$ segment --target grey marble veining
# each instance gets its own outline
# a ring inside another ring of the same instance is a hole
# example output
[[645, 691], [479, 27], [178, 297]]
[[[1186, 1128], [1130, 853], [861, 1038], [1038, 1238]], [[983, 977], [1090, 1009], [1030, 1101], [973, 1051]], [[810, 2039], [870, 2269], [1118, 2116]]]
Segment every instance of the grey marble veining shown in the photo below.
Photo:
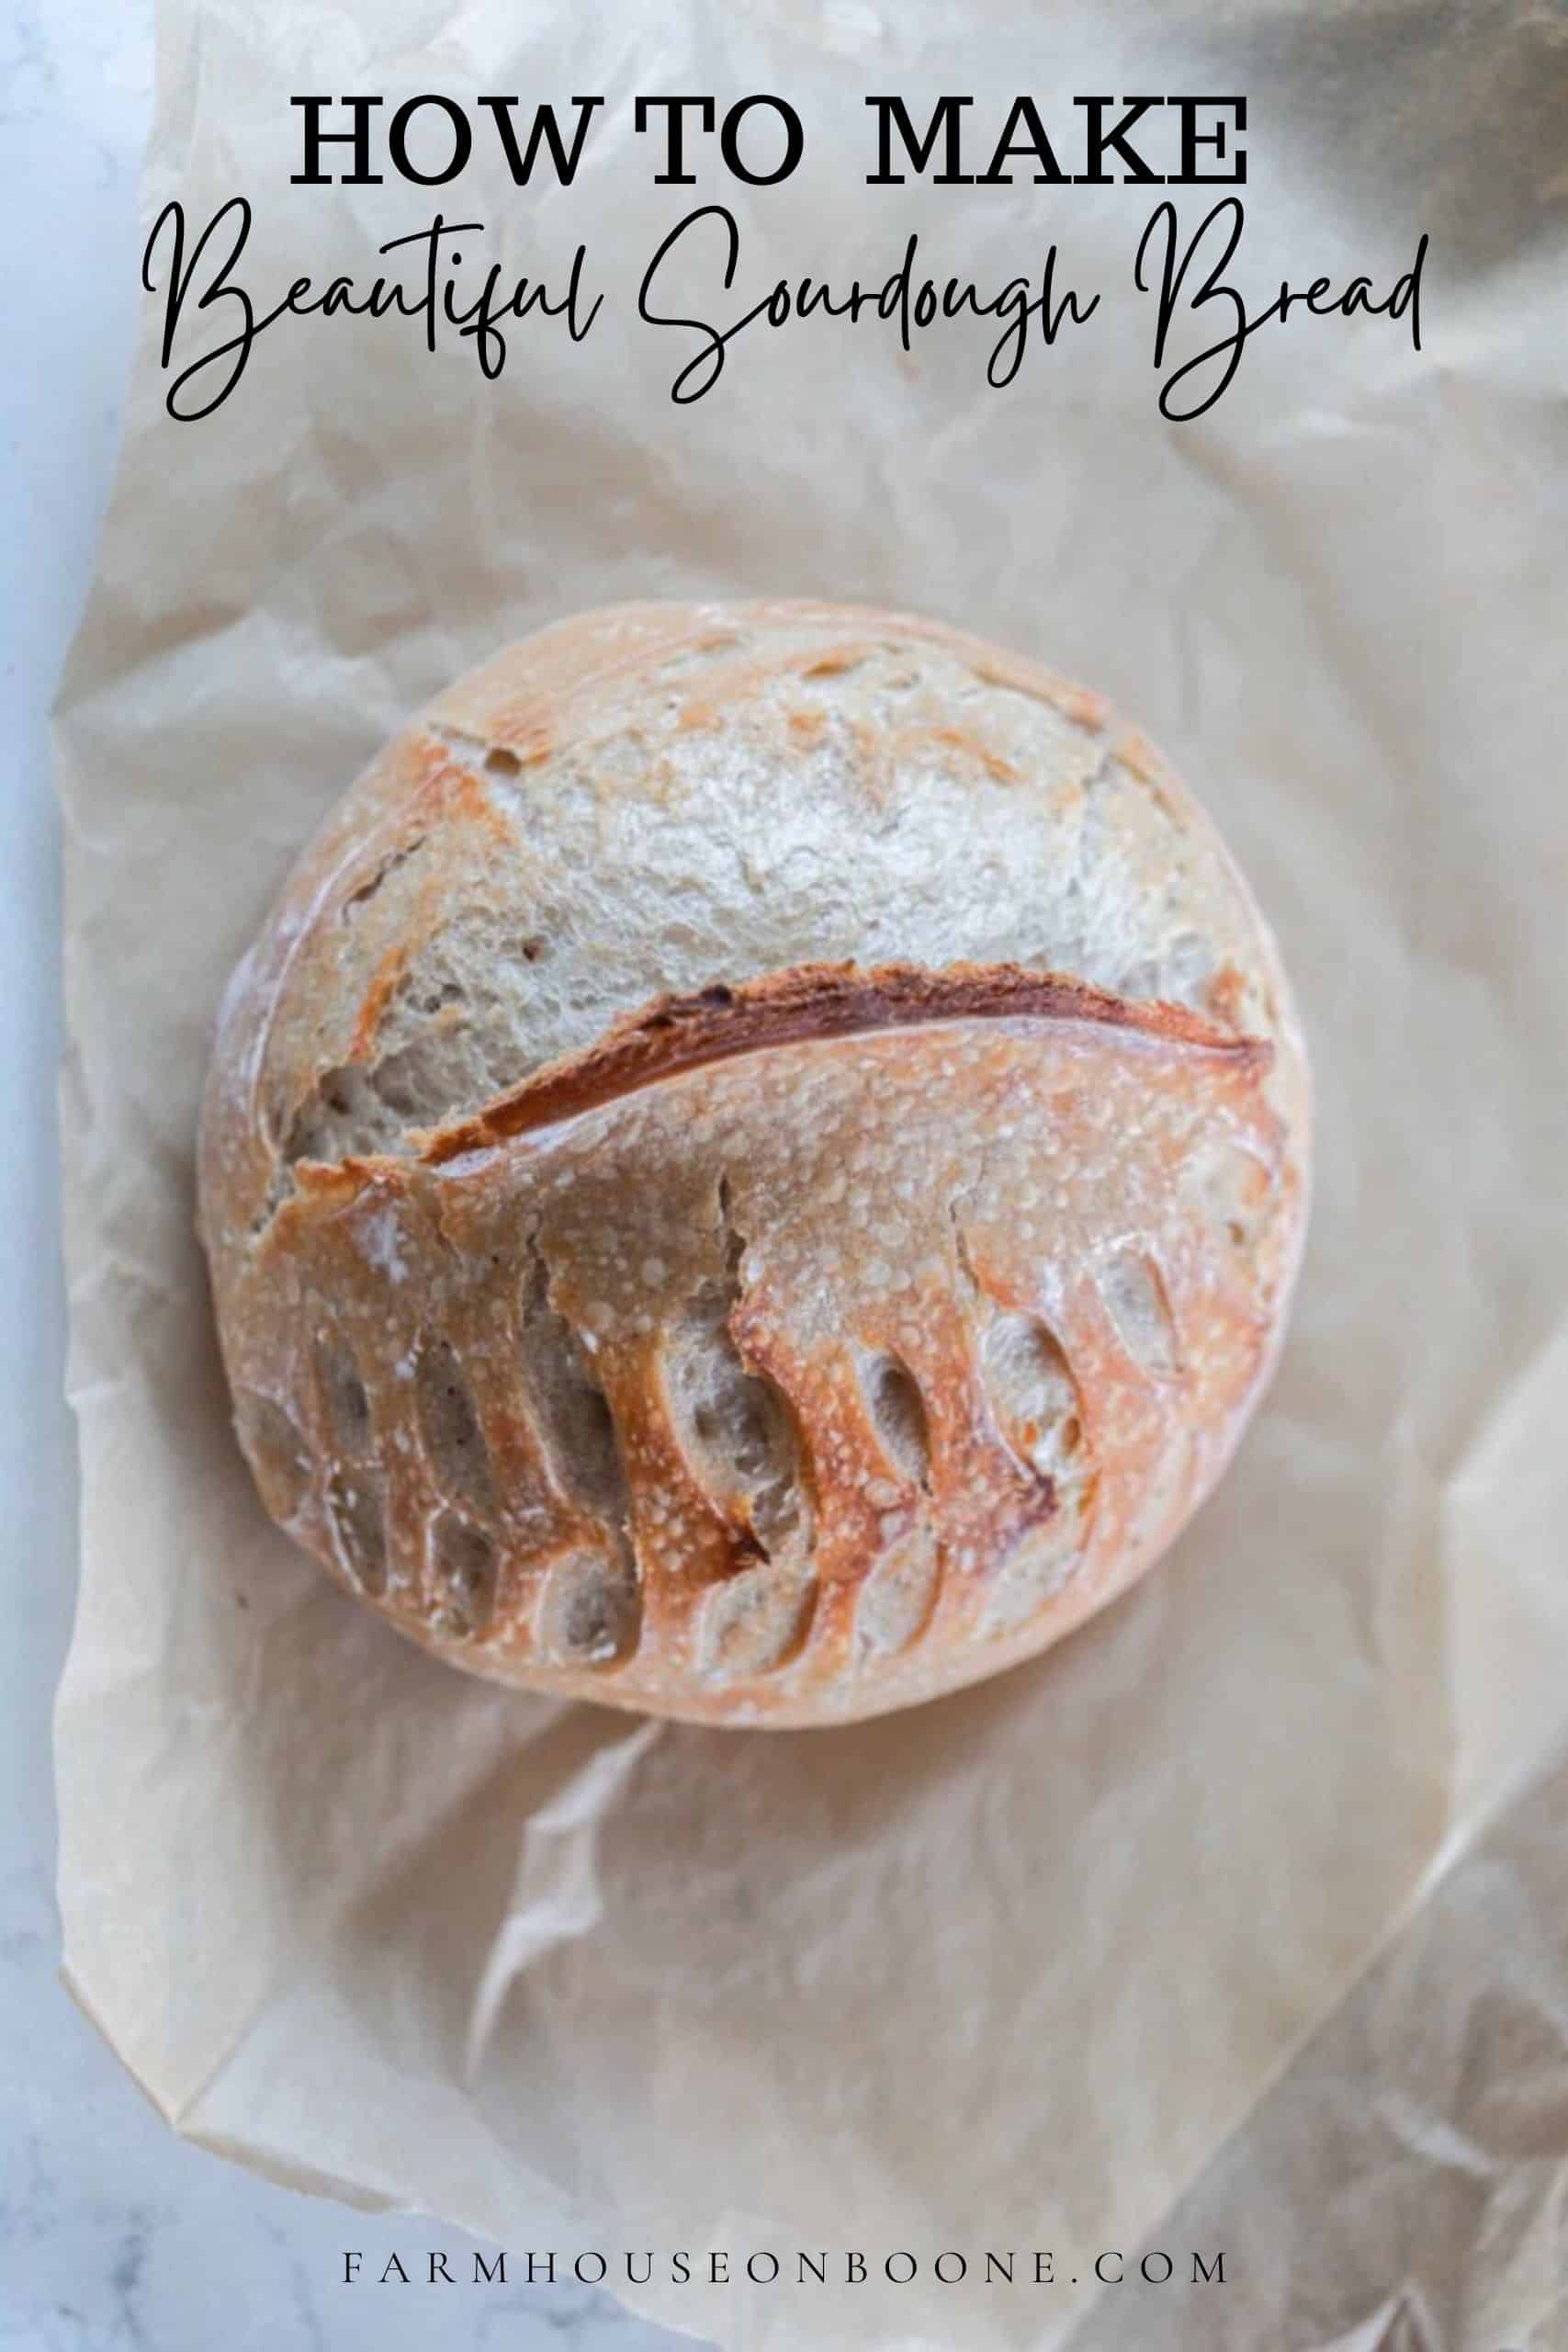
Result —
[[[0, 869], [0, 1118], [6, 1141], [0, 1161], [0, 2352], [379, 2352], [506, 2345], [510, 2352], [647, 2352], [688, 2342], [629, 2318], [605, 2293], [581, 2287], [375, 2285], [389, 2251], [446, 2247], [460, 2280], [470, 2269], [461, 2232], [289, 2195], [180, 2141], [154, 2114], [59, 1985], [49, 1742], [51, 1698], [70, 1627], [73, 1540], [73, 1442], [62, 1400], [63, 1340], [53, 1099], [61, 1033], [57, 963], [58, 831], [49, 766], [46, 711], [89, 577], [137, 312], [136, 169], [150, 96], [151, 31], [148, 0], [0, 0], [0, 303], [7, 328], [0, 368], [0, 719], [6, 836]], [[342, 2254], [362, 2249], [367, 2284], [344, 2287]]]

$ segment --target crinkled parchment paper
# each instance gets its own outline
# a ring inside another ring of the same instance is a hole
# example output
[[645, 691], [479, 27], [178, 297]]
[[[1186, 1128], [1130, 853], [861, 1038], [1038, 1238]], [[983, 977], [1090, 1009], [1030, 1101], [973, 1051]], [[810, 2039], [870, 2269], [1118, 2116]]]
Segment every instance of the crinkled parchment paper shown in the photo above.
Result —
[[[434, 211], [477, 221], [505, 267], [562, 273], [580, 238], [606, 306], [584, 343], [525, 322], [499, 382], [409, 326], [288, 323], [264, 336], [239, 391], [203, 424], [168, 422], [149, 300], [118, 485], [61, 706], [71, 1040], [65, 1088], [73, 1362], [83, 1474], [82, 1601], [58, 1716], [68, 1979], [158, 2106], [188, 2135], [300, 2186], [434, 2210], [521, 2246], [637, 2248], [916, 2249], [916, 2285], [679, 2287], [661, 2258], [640, 2307], [732, 2345], [1470, 2347], [1550, 2344], [1568, 2191], [1568, 1833], [1556, 1767], [1568, 1739], [1568, 813], [1565, 801], [1564, 22], [1542, 5], [1057, 8], [1023, 24], [975, 5], [520, 9], [503, 0], [336, 7], [166, 0], [146, 209], [252, 198], [251, 283], [354, 268]], [[192, 1123], [217, 995], [298, 846], [386, 731], [495, 643], [572, 608], [616, 598], [774, 591], [867, 598], [941, 612], [1104, 687], [1176, 755], [1217, 814], [1276, 922], [1310, 1023], [1322, 1119], [1314, 1226], [1293, 1333], [1276, 1386], [1220, 1496], [1149, 1582], [1046, 1661], [909, 1715], [826, 1734], [726, 1736], [503, 1694], [442, 1669], [354, 1608], [267, 1527], [231, 1438], [192, 1218]], [[1224, 401], [1192, 424], [1162, 424], [1132, 263], [1149, 189], [869, 187], [867, 91], [967, 91], [992, 122], [1014, 92], [1226, 91], [1250, 97], [1244, 282], [1396, 276], [1429, 232], [1421, 354], [1386, 320], [1260, 329]], [[666, 397], [694, 341], [636, 320], [636, 283], [660, 234], [695, 202], [723, 199], [741, 225], [738, 289], [693, 262], [703, 314], [726, 322], [783, 271], [885, 277], [915, 228], [930, 262], [989, 283], [1037, 268], [1049, 238], [1102, 311], [992, 393], [977, 327], [926, 336], [908, 360], [876, 325], [754, 330], [695, 407]], [[516, 191], [481, 151], [457, 188], [298, 188], [297, 91], [604, 93], [574, 188]], [[630, 114], [635, 91], [781, 92], [806, 122], [807, 160], [783, 187], [658, 188]], [[1096, 2251], [1224, 2246], [1225, 2287], [1091, 2290]], [[1052, 2288], [933, 2284], [942, 2249], [1054, 2249]]]

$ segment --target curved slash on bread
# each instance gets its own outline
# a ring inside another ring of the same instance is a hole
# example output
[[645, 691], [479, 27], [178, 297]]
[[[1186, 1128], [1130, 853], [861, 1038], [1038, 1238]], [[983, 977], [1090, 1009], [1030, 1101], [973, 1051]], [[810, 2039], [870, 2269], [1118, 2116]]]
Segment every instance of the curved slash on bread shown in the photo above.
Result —
[[420, 1136], [420, 1158], [433, 1166], [558, 1123], [651, 1084], [711, 1063], [784, 1046], [962, 1020], [1074, 1021], [1107, 1025], [1166, 1045], [1199, 1047], [1264, 1071], [1273, 1057], [1269, 1041], [1228, 1032], [1182, 1004], [1125, 999], [1068, 977], [1010, 965], [961, 964], [936, 972], [916, 965], [888, 964], [868, 969], [849, 964], [804, 966], [735, 985], [717, 984], [688, 996], [662, 996], [622, 1017], [587, 1049], [558, 1057], [478, 1110]]

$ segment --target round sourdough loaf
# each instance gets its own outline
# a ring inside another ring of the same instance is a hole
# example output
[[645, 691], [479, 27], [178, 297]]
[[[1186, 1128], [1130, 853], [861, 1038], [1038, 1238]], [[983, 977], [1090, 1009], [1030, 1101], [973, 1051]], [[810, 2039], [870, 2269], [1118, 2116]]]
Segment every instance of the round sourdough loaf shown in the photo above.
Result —
[[497, 1679], [699, 1721], [779, 1725], [834, 1723], [928, 1699], [1042, 1650], [1119, 1592], [1168, 1546], [1224, 1465], [1274, 1356], [1303, 1229], [1308, 1120], [1303, 1046], [1270, 935], [1212, 826], [1168, 767], [1095, 696], [948, 627], [867, 609], [780, 603], [617, 607], [555, 625], [466, 676], [387, 747], [308, 849], [225, 996], [203, 1111], [201, 1218], [239, 1436], [267, 1510], [341, 1582], [441, 1657]]

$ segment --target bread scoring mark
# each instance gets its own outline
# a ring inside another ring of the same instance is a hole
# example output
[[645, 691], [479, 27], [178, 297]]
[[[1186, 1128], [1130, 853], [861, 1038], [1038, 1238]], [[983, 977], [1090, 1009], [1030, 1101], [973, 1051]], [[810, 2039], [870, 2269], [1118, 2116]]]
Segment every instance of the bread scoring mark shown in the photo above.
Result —
[[594, 1046], [548, 1063], [477, 1111], [417, 1139], [421, 1159], [432, 1166], [552, 1125], [694, 1069], [775, 1047], [945, 1022], [1003, 1020], [1069, 1021], [1119, 1029], [1129, 1037], [1222, 1056], [1233, 1066], [1267, 1069], [1273, 1051], [1267, 1041], [1217, 1027], [1186, 1006], [1133, 1001], [1066, 977], [1013, 965], [954, 965], [940, 972], [911, 965], [887, 965], [869, 970], [851, 964], [803, 966], [738, 984], [716, 982], [686, 997], [663, 997], [615, 1022]]
[[288, 1414], [271, 1397], [247, 1387], [236, 1387], [234, 1394], [235, 1430], [266, 1509], [275, 1519], [286, 1524], [293, 1519], [305, 1499], [313, 1471], [312, 1457], [305, 1440]]
[[430, 1525], [428, 1564], [435, 1607], [433, 1630], [446, 1637], [469, 1640], [482, 1634], [489, 1625], [493, 1612], [498, 1576], [498, 1554], [494, 1537], [454, 1510], [437, 1510]]
[[372, 1414], [367, 1392], [352, 1351], [330, 1328], [318, 1331], [312, 1353], [318, 1408], [329, 1453], [358, 1461], [370, 1452], [373, 1436]]
[[1055, 1498], [1055, 1474], [1078, 1447], [1083, 1434], [1077, 1385], [1064, 1350], [1042, 1317], [1008, 1306], [980, 1279], [964, 1226], [962, 1209], [976, 1196], [987, 1197], [994, 1180], [992, 1153], [984, 1150], [973, 1183], [948, 1205], [954, 1256], [976, 1339], [976, 1369], [989, 1419], [1016, 1461]]
[[1002, 1309], [989, 1319], [980, 1344], [979, 1374], [1001, 1435], [1016, 1456], [1031, 1470], [1055, 1482], [1079, 1449], [1083, 1436], [1077, 1385], [1062, 1349], [1043, 1319]]
[[[397, 950], [378, 971], [361, 1010], [349, 1060], [323, 1070], [295, 1108], [257, 1232], [261, 1231], [292, 1189], [300, 1162], [336, 1166], [352, 1156], [411, 1157], [415, 1138], [452, 1113], [455, 1103], [500, 1075], [507, 1041], [491, 1038], [484, 1029], [483, 1008], [470, 1005], [467, 984]], [[549, 950], [543, 935], [532, 933], [509, 944], [508, 953], [525, 965], [537, 964]], [[414, 1024], [404, 1041], [375, 1057], [376, 1037], [406, 1009]]]
[[818, 1589], [815, 1580], [804, 1572], [791, 1573], [770, 1562], [747, 1570], [713, 1588], [703, 1606], [697, 1642], [698, 1669], [705, 1679], [723, 1684], [773, 1673], [801, 1651], [809, 1632]]
[[1043, 1317], [988, 1302], [976, 1363], [981, 1386], [998, 1432], [1013, 1455], [1049, 1491], [1050, 1515], [1022, 1534], [997, 1566], [978, 1629], [982, 1639], [1011, 1634], [1055, 1597], [1081, 1566], [1087, 1549], [1099, 1482], [1086, 1436], [1079, 1390], [1066, 1352]]
[[414, 1387], [416, 1414], [421, 1436], [436, 1482], [450, 1500], [465, 1503], [483, 1521], [493, 1520], [498, 1504], [489, 1446], [457, 1354], [446, 1338], [423, 1333], [415, 1350]]
[[732, 1319], [742, 1297], [741, 1264], [746, 1242], [733, 1222], [728, 1179], [721, 1174], [716, 1188], [716, 1204], [723, 1251], [722, 1270], [693, 1291], [671, 1323], [663, 1351], [663, 1378], [672, 1430], [683, 1451], [692, 1457], [699, 1480], [753, 1548], [771, 1558], [786, 1547], [810, 1542], [808, 1501], [802, 1475], [800, 1444], [789, 1408], [782, 1394], [765, 1375], [748, 1365], [733, 1335]]
[[267, 1204], [268, 1218], [287, 1198], [300, 1162], [336, 1166], [351, 1156], [370, 1153], [396, 1154], [409, 1118], [422, 1108], [414, 1057], [397, 1054], [379, 1063], [352, 1062], [325, 1069], [295, 1110]]
[[1152, 1256], [1134, 1248], [1119, 1248], [1102, 1261], [1096, 1272], [1100, 1295], [1128, 1354], [1146, 1372], [1165, 1380], [1176, 1376], [1181, 1370], [1181, 1348], [1163, 1280]]
[[1190, 1153], [1183, 1170], [1184, 1187], [1212, 1227], [1224, 1235], [1232, 1250], [1254, 1250], [1277, 1204], [1276, 1171], [1261, 1158], [1239, 1143], [1222, 1140]]
[[862, 1355], [860, 1369], [861, 1382], [874, 1427], [889, 1461], [911, 1485], [929, 1490], [931, 1472], [930, 1431], [924, 1404], [917, 1383], [906, 1365], [890, 1353]]
[[604, 1388], [594, 1374], [583, 1339], [552, 1302], [548, 1267], [536, 1232], [527, 1238], [521, 1315], [524, 1380], [538, 1427], [544, 1458], [559, 1492], [606, 1520], [625, 1542], [630, 1521], [630, 1496], [618, 1433]]
[[976, 1335], [975, 1372], [987, 1418], [1010, 1454], [1033, 1484], [1044, 1505], [994, 1566], [976, 1631], [982, 1640], [1012, 1632], [1063, 1589], [1085, 1558], [1099, 1486], [1077, 1382], [1066, 1351], [1043, 1316], [1007, 1303], [981, 1280], [963, 1225], [961, 1208], [975, 1197], [987, 1198], [1000, 1175], [985, 1151], [974, 1184], [949, 1206], [956, 1261]]
[[641, 1597], [628, 1562], [607, 1554], [577, 1552], [554, 1564], [545, 1581], [535, 1617], [535, 1639], [539, 1651], [547, 1661], [564, 1666], [608, 1668], [635, 1653], [640, 1637]]
[[378, 1469], [363, 1464], [335, 1468], [327, 1483], [326, 1510], [335, 1556], [349, 1579], [370, 1598], [383, 1595], [388, 1580], [385, 1482]]
[[854, 1623], [855, 1645], [862, 1655], [886, 1657], [904, 1653], [925, 1629], [932, 1614], [940, 1585], [940, 1553], [935, 1534], [929, 1526], [921, 1523], [886, 1547], [876, 1558], [858, 1594]]

